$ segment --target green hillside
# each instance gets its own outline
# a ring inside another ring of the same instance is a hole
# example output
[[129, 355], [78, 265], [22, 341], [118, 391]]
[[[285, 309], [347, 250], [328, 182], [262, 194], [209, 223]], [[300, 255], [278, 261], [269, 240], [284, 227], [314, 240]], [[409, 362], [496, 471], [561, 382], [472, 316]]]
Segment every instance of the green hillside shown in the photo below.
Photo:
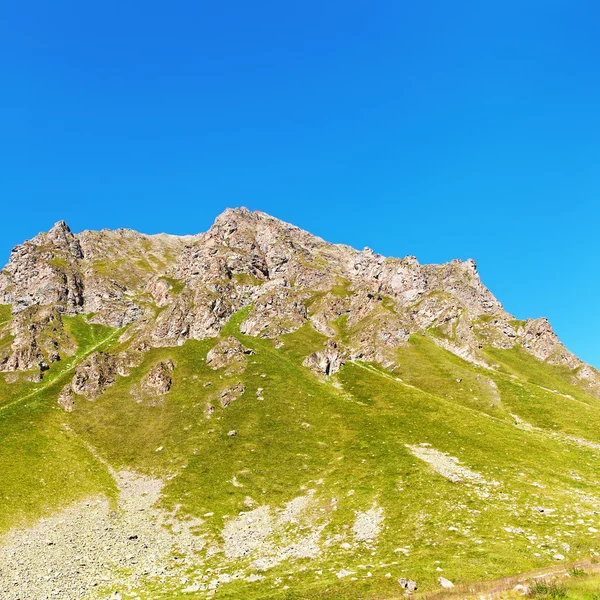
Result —
[[[117, 591], [141, 598], [204, 598], [215, 593], [218, 598], [383, 598], [403, 595], [397, 579], [404, 576], [416, 581], [421, 591], [438, 589], [440, 575], [457, 583], [486, 579], [595, 555], [600, 549], [599, 401], [574, 385], [565, 367], [548, 365], [517, 349], [483, 348], [494, 370], [463, 360], [438, 346], [426, 335], [413, 334], [406, 345], [397, 348], [396, 367], [387, 370], [375, 364], [350, 360], [332, 378], [320, 378], [301, 364], [307, 355], [323, 347], [324, 337], [307, 324], [281, 338], [283, 343], [240, 334], [247, 309], [233, 316], [217, 338], [148, 350], [128, 377], [121, 376], [94, 402], [78, 396], [76, 410], [67, 414], [57, 404], [57, 396], [77, 365], [93, 351], [122, 352], [128, 344], [118, 341], [121, 331], [89, 323], [84, 316], [64, 319], [78, 349], [72, 358], [53, 364], [41, 383], [11, 382], [9, 373], [0, 376], [0, 531], [33, 525], [36, 520], [90, 497], [107, 497], [115, 513], [119, 514], [119, 480], [114, 473], [133, 472], [163, 482], [162, 492], [152, 510], [169, 517], [161, 524], [176, 540], [182, 527], [201, 542], [193, 552], [171, 550], [164, 559], [165, 570], [132, 575], [135, 565], [113, 567], [121, 582], [99, 580], [86, 597], [107, 597]], [[228, 368], [212, 369], [205, 360], [209, 349], [232, 335], [250, 350], [243, 371], [227, 374]], [[157, 398], [139, 392], [142, 381], [154, 364], [171, 359], [174, 364], [172, 388]], [[241, 384], [242, 393], [225, 407], [220, 404], [221, 393]]]

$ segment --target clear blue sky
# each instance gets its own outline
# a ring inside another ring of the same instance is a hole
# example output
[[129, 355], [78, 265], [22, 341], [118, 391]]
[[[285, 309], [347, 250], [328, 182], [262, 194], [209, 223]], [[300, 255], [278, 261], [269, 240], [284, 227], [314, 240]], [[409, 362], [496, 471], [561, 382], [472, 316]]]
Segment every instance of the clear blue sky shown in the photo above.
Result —
[[5, 262], [11, 247], [64, 218], [73, 229], [130, 227], [146, 232], [194, 233], [206, 229], [225, 207], [244, 205], [286, 219], [327, 239], [396, 256], [415, 254], [422, 263], [474, 257], [483, 280], [516, 317], [547, 316], [569, 348], [600, 368], [599, 194], [600, 190], [600, 10], [597, 3], [573, 0], [381, 1], [155, 1], [84, 2], [4, 0], [0, 17], [0, 194], [1, 199], [0, 262]]

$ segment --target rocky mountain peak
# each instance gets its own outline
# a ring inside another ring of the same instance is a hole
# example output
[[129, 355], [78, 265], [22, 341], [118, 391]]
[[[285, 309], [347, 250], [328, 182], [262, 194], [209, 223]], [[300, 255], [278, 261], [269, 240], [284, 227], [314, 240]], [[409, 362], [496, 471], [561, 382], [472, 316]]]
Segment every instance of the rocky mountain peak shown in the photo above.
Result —
[[63, 250], [77, 259], [83, 258], [83, 253], [79, 241], [73, 233], [65, 221], [61, 220], [56, 223], [43, 238], [46, 244], [52, 244], [57, 251]]
[[[482, 347], [513, 348], [516, 344], [539, 359], [576, 369], [583, 364], [564, 348], [546, 320], [516, 321], [482, 283], [474, 260], [454, 260], [442, 265], [421, 265], [414, 255], [401, 258], [386, 257], [368, 248], [359, 251], [345, 245], [333, 244], [265, 213], [241, 207], [223, 211], [205, 233], [194, 236], [148, 236], [128, 229], [91, 231], [73, 234], [64, 220], [14, 250], [7, 266], [0, 273], [0, 303], [10, 304], [14, 313], [38, 306], [52, 306], [63, 314], [94, 313], [93, 321], [116, 327], [133, 324], [128, 335], [141, 347], [179, 345], [190, 339], [216, 337], [234, 313], [247, 308], [247, 314], [239, 329], [248, 335], [274, 339], [307, 325], [329, 338], [339, 356], [377, 362], [393, 369], [396, 349], [416, 333], [428, 335], [438, 344], [468, 360], [481, 361]], [[28, 353], [20, 349], [21, 360], [6, 360], [4, 364], [26, 369], [49, 359], [43, 351]], [[21, 357], [31, 356], [31, 365]]]
[[52, 226], [48, 233], [48, 236], [53, 239], [62, 236], [74, 236], [70, 228], [67, 223], [63, 220], [59, 220]]

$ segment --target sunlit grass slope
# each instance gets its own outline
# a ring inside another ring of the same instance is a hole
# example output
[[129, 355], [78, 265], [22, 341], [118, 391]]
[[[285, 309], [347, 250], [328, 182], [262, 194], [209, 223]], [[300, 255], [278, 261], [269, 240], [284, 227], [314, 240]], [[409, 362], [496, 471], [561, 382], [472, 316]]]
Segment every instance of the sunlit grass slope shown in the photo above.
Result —
[[[398, 353], [398, 366], [392, 373], [374, 365], [350, 362], [331, 380], [320, 379], [302, 365], [303, 358], [323, 345], [324, 338], [309, 326], [283, 337], [283, 345], [240, 334], [238, 325], [245, 315], [237, 314], [222, 333], [222, 338], [233, 335], [252, 351], [244, 373], [227, 375], [206, 365], [206, 354], [219, 340], [189, 341], [182, 346], [149, 350], [129, 377], [121, 377], [96, 402], [79, 401], [74, 413], [65, 414], [55, 401], [73, 367], [94, 348], [109, 348], [119, 333], [89, 325], [83, 317], [67, 321], [70, 332], [80, 344], [77, 355], [53, 368], [42, 384], [1, 385], [0, 409], [0, 531], [90, 494], [114, 494], [114, 486], [105, 466], [90, 453], [87, 444], [116, 469], [129, 468], [164, 479], [162, 507], [205, 520], [200, 530], [216, 553], [197, 558], [206, 567], [254, 574], [253, 555], [228, 562], [221, 550], [223, 523], [242, 512], [267, 504], [276, 511], [295, 498], [311, 493], [311, 516], [305, 523], [306, 533], [320, 529], [318, 556], [279, 562], [251, 584], [241, 578], [219, 589], [218, 598], [375, 598], [398, 595], [397, 576], [415, 578], [422, 589], [435, 589], [440, 574], [455, 582], [480, 580], [531, 569], [557, 561], [556, 554], [572, 560], [600, 550], [600, 483], [598, 475], [600, 404], [569, 383], [560, 369], [545, 365], [519, 351], [487, 350], [493, 370], [471, 364], [440, 348], [429, 337], [415, 336]], [[135, 393], [151, 366], [167, 358], [175, 362], [173, 387], [164, 397], [152, 400]], [[456, 483], [414, 453], [421, 447], [456, 459], [476, 477]], [[383, 516], [380, 533], [369, 542], [355, 541], [352, 528], [358, 514], [376, 507]], [[217, 392], [239, 382], [246, 391], [225, 409], [219, 405]], [[177, 589], [162, 590], [171, 598], [179, 597]], [[209, 401], [216, 407], [209, 419], [206, 409]]]

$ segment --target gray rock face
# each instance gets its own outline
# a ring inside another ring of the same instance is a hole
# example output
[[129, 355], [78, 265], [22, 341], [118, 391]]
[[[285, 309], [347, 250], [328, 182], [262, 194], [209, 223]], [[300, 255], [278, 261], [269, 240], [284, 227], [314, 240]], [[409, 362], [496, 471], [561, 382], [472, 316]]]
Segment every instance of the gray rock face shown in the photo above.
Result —
[[46, 234], [40, 234], [31, 240], [13, 249], [8, 264], [3, 271], [0, 280], [0, 303], [12, 305], [15, 312], [34, 305], [61, 305], [70, 309], [83, 305], [83, 284], [77, 266], [77, 261], [83, 257], [80, 245], [66, 224], [60, 221]]
[[524, 332], [521, 337], [521, 343], [523, 347], [537, 358], [543, 361], [547, 361], [553, 364], [564, 364], [574, 369], [579, 363], [578, 359], [563, 346], [553, 330], [547, 319], [543, 318], [537, 319], [527, 319]]
[[[138, 345], [159, 347], [181, 345], [187, 340], [216, 337], [234, 313], [248, 308], [239, 330], [246, 335], [275, 339], [309, 325], [329, 338], [344, 343], [348, 357], [394, 366], [395, 352], [413, 333], [426, 333], [439, 344], [469, 360], [479, 361], [480, 349], [486, 345], [507, 349], [517, 345], [541, 360], [571, 368], [575, 377], [594, 393], [600, 394], [600, 374], [565, 349], [545, 319], [515, 321], [481, 281], [474, 260], [455, 260], [443, 265], [420, 265], [415, 257], [386, 258], [367, 248], [361, 251], [330, 243], [268, 215], [242, 208], [225, 210], [206, 233], [193, 237], [147, 236], [128, 230], [72, 233], [64, 222], [57, 223], [52, 229], [15, 248], [5, 269], [0, 272], [0, 303], [11, 304], [13, 313], [23, 316], [11, 325], [12, 344], [0, 354], [0, 371], [45, 369], [49, 363], [73, 351], [73, 342], [66, 333], [58, 335], [60, 314], [93, 313], [92, 321], [118, 328], [129, 325], [127, 336]], [[340, 361], [324, 352], [310, 359], [310, 367], [320, 372], [339, 368]], [[34, 316], [41, 310], [55, 310], [57, 331], [50, 335], [53, 325]]]
[[255, 299], [251, 310], [246, 320], [241, 324], [240, 329], [245, 334], [256, 337], [265, 337], [272, 338], [295, 331], [301, 327], [307, 320], [307, 311], [300, 295], [286, 287], [278, 285], [264, 289]]

